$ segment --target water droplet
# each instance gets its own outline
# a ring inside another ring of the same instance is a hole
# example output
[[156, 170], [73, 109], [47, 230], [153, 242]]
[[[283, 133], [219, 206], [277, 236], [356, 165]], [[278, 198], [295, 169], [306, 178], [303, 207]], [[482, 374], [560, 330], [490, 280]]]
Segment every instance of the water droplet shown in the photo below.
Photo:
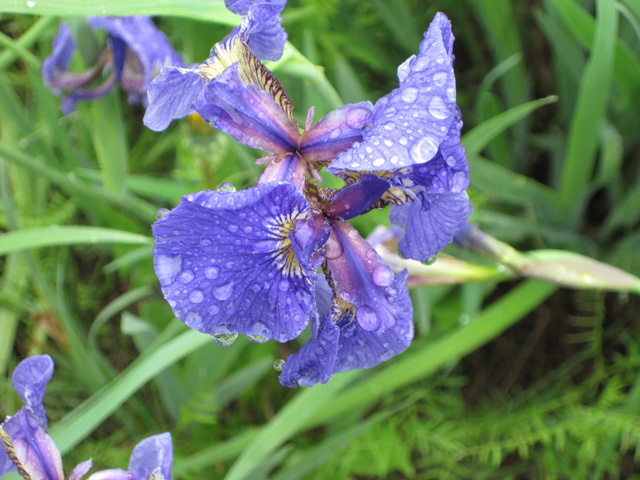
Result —
[[206, 247], [210, 245], [211, 245], [212, 241], [210, 238], [205, 238], [207, 237], [203, 238], [199, 242], [202, 247]]
[[445, 84], [448, 78], [448, 77], [447, 73], [443, 72], [437, 72], [432, 77], [434, 82], [437, 86], [441, 86]]
[[417, 98], [419, 91], [417, 88], [413, 87], [407, 87], [401, 94], [401, 96], [402, 100], [409, 103], [410, 102], [414, 102]]
[[283, 292], [286, 292], [289, 288], [289, 282], [286, 280], [282, 280], [279, 284], [279, 290]]
[[450, 87], [446, 89], [446, 93], [448, 98], [451, 102], [454, 102], [456, 99], [456, 93], [454, 88]]
[[438, 119], [445, 119], [449, 117], [451, 113], [451, 109], [447, 105], [442, 98], [438, 96], [433, 96], [429, 102], [428, 106], [428, 110], [430, 114], [434, 117]]
[[158, 220], [163, 217], [170, 212], [169, 209], [165, 208], [162, 208], [157, 211], [156, 217]]
[[386, 298], [389, 303], [391, 304], [395, 304], [397, 301], [397, 297], [392, 295], [388, 295]]
[[229, 225], [228, 230], [233, 233], [237, 232], [238, 230], [238, 226], [234, 224], [230, 224], [232, 225]]
[[91, 239], [91, 243], [93, 244], [97, 244], [98, 242], [98, 238], [96, 237], [92, 237]]
[[416, 163], [424, 163], [430, 160], [434, 157], [438, 150], [438, 146], [435, 139], [428, 135], [421, 139], [412, 146], [410, 150], [410, 155]]
[[374, 331], [378, 329], [380, 325], [380, 320], [377, 316], [373, 309], [367, 306], [364, 306], [357, 309], [356, 313], [356, 317], [359, 323], [365, 330], [370, 331]]
[[378, 286], [383, 287], [389, 286], [393, 282], [394, 274], [391, 268], [386, 265], [382, 264], [375, 268], [372, 273], [373, 282]]
[[331, 139], [335, 139], [336, 138], [340, 135], [341, 131], [339, 128], [335, 128], [337, 129], [332, 130], [329, 136]]
[[399, 140], [399, 143], [404, 146], [406, 146], [408, 143], [408, 139], [406, 137], [402, 136]]
[[391, 140], [387, 139], [385, 140], [384, 141], [384, 142], [387, 147], [391, 147], [393, 146], [393, 142]]
[[459, 318], [459, 322], [461, 325], [465, 325], [469, 324], [470, 318], [466, 315], [461, 315]]
[[207, 267], [205, 270], [205, 275], [207, 279], [214, 279], [217, 277], [219, 270], [217, 267]]
[[187, 195], [185, 196], [187, 197], [185, 197], [187, 201], [192, 202], [194, 201], [195, 197], [195, 195], [191, 193]]
[[204, 298], [204, 294], [202, 290], [200, 289], [195, 289], [190, 293], [189, 298], [192, 303], [201, 303]]
[[385, 162], [384, 158], [380, 157], [373, 161], [373, 165], [377, 167], [382, 166]]
[[235, 186], [232, 184], [228, 182], [223, 182], [225, 183], [220, 184], [218, 188], [217, 189], [218, 192], [226, 193], [235, 192], [236, 190]]
[[219, 308], [217, 305], [213, 304], [211, 304], [208, 308], [208, 310], [209, 314], [214, 315], [218, 313], [219, 312]]
[[274, 370], [278, 371], [278, 372], [282, 371], [283, 368], [286, 362], [282, 359], [278, 359], [274, 361], [273, 366]]
[[326, 245], [326, 257], [329, 259], [336, 259], [340, 257], [343, 253], [343, 248], [340, 242], [331, 238], [327, 241]]
[[424, 262], [423, 263], [428, 266], [431, 265], [435, 263], [438, 257], [438, 254], [435, 254]]
[[213, 293], [214, 297], [221, 301], [223, 301], [229, 299], [233, 292], [233, 282], [232, 282], [222, 286], [215, 289], [214, 289]]
[[376, 251], [373, 249], [371, 249], [366, 252], [366, 257], [369, 259], [374, 259], [376, 256]]
[[394, 130], [396, 126], [394, 122], [388, 122], [384, 124], [384, 129], [388, 131], [390, 131]]
[[255, 343], [260, 343], [258, 344], [265, 343], [268, 339], [266, 336], [262, 335], [248, 335], [249, 340]]
[[36, 2], [32, 0], [28, 0], [26, 3], [29, 8], [31, 8], [35, 7], [36, 3]]
[[194, 278], [194, 273], [190, 270], [186, 270], [182, 272], [180, 276], [180, 280], [183, 284], [187, 284], [191, 282]]
[[233, 344], [236, 340], [238, 338], [238, 334], [234, 333], [235, 334], [216, 334], [212, 335], [213, 340], [217, 343], [222, 346], [229, 346]]
[[251, 233], [253, 229], [252, 228], [251, 226], [245, 226], [243, 229], [244, 232], [247, 233]]
[[444, 61], [444, 57], [441, 55], [440, 55], [436, 58], [436, 62], [440, 64], [442, 64]]

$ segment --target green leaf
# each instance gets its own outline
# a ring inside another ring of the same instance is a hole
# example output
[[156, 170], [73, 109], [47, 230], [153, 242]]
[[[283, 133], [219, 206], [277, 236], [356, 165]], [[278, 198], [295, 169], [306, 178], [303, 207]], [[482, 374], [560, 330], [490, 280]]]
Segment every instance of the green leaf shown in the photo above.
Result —
[[332, 377], [331, 381], [324, 385], [317, 385], [312, 388], [300, 392], [282, 408], [278, 414], [267, 424], [263, 427], [259, 433], [243, 451], [229, 471], [224, 480], [243, 480], [271, 455], [286, 441], [305, 427], [306, 423], [318, 412], [326, 410], [326, 405], [349, 383], [361, 372], [352, 371]]
[[175, 16], [207, 21], [227, 25], [234, 26], [239, 24], [240, 17], [227, 10], [222, 0], [191, 0], [187, 2], [180, 0], [138, 0], [134, 2], [127, 0], [93, 1], [79, 0], [36, 0], [30, 1], [0, 0], [0, 12], [40, 15], [71, 16], [105, 15], [114, 16], [139, 15], [164, 16]]
[[[593, 170], [600, 129], [605, 116], [612, 80], [618, 25], [618, 15], [614, 0], [597, 0], [598, 19], [593, 47], [579, 86], [577, 105], [571, 122], [566, 155], [563, 166], [561, 187], [562, 205], [565, 216], [568, 216], [579, 198], [583, 195], [591, 177]], [[556, 0], [556, 3], [563, 3], [567, 0]]]
[[513, 108], [490, 119], [477, 126], [465, 134], [461, 140], [462, 144], [468, 155], [477, 155], [485, 148], [487, 144], [508, 128], [523, 119], [537, 109], [543, 106], [557, 101], [559, 97], [552, 95], [547, 97], [526, 103]]
[[192, 330], [190, 330], [161, 346], [148, 355], [140, 357], [114, 380], [67, 415], [51, 429], [51, 435], [62, 454], [66, 453], [95, 430], [101, 423], [146, 383], [167, 368], [194, 351], [212, 341], [211, 337]]
[[[429, 343], [420, 350], [406, 353], [396, 362], [338, 396], [309, 420], [305, 428], [310, 428], [327, 422], [355, 408], [366, 408], [395, 390], [432, 374], [444, 365], [473, 351], [491, 340], [525, 316], [557, 290], [557, 286], [535, 280], [527, 280], [485, 309], [476, 321], [461, 327], [434, 342]], [[342, 376], [337, 374], [328, 385]]]
[[51, 246], [90, 244], [109, 243], [138, 244], [147, 244], [153, 241], [150, 237], [133, 233], [97, 227], [71, 226], [53, 226], [16, 230], [0, 235], [0, 256], [11, 252]]

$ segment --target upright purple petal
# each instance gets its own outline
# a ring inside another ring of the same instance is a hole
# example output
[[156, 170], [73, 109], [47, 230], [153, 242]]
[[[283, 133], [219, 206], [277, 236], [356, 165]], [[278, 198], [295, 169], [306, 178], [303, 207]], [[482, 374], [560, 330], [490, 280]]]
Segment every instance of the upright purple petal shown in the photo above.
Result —
[[287, 0], [276, 0], [274, 1], [257, 3], [249, 8], [247, 15], [243, 20], [240, 29], [240, 33], [254, 55], [261, 60], [276, 61], [280, 59], [283, 52], [283, 48], [288, 36], [281, 25], [282, 21], [280, 14]]
[[398, 207], [391, 207], [390, 218], [391, 223], [405, 228], [405, 234], [399, 245], [399, 250], [405, 257], [424, 262], [430, 258], [452, 241], [454, 236], [465, 224], [473, 209], [466, 191], [456, 193], [432, 194], [421, 196], [418, 200]]
[[135, 474], [131, 472], [120, 469], [107, 469], [100, 471], [96, 472], [89, 476], [87, 480], [148, 480], [146, 479], [140, 479], [136, 478]]
[[284, 112], [282, 108], [274, 99], [271, 94], [251, 83], [243, 84], [238, 69], [238, 64], [234, 64], [206, 85], [202, 97], [197, 100], [194, 106], [201, 117], [217, 128], [232, 136], [237, 140], [251, 147], [274, 153], [286, 153], [296, 151], [300, 134], [297, 127]]
[[290, 237], [295, 230], [297, 222], [310, 218], [310, 206], [294, 185], [269, 183], [239, 192], [214, 192], [208, 191], [187, 195], [176, 208], [152, 225], [156, 245], [154, 249], [154, 265], [164, 294], [177, 317], [196, 330], [213, 335], [239, 333], [284, 342], [296, 337], [306, 326], [313, 303], [315, 271], [302, 265], [296, 257]]
[[40, 422], [46, 430], [48, 423], [44, 407], [42, 403], [46, 390], [46, 385], [52, 377], [54, 369], [54, 365], [53, 361], [49, 355], [40, 355], [26, 358], [19, 363], [13, 373], [12, 380], [12, 385], [16, 392], [27, 406], [30, 407], [37, 416]]
[[339, 156], [329, 169], [333, 172], [339, 170], [370, 171], [391, 170], [428, 162], [435, 156], [452, 123], [456, 109], [455, 79], [453, 69], [451, 48], [453, 39], [450, 23], [443, 14], [438, 14], [430, 26], [420, 47], [420, 53], [399, 69], [401, 81], [399, 88], [379, 100], [375, 105], [372, 127], [363, 132], [363, 141]]
[[135, 472], [140, 478], [140, 480], [146, 480], [154, 471], [159, 470], [162, 475], [162, 480], [171, 480], [171, 468], [173, 460], [173, 451], [171, 434], [167, 432], [162, 434], [152, 436], [145, 439], [138, 443], [134, 448], [129, 463], [129, 471]]
[[[39, 420], [31, 409], [27, 406], [22, 408], [19, 412], [0, 425], [0, 435], [4, 448], [22, 476], [26, 478], [49, 480], [65, 480], [60, 453], [55, 444], [40, 424]], [[5, 462], [0, 461], [0, 465]]]
[[82, 462], [76, 466], [73, 470], [71, 476], [70, 474], [69, 480], [81, 480], [88, 472], [92, 468], [93, 464], [92, 459]]
[[373, 115], [373, 105], [369, 102], [361, 102], [356, 104], [345, 105], [330, 113], [304, 132], [300, 142], [300, 152], [308, 161], [325, 162], [335, 159], [338, 154], [349, 149], [354, 143], [362, 140], [362, 130], [365, 125], [372, 121]]
[[143, 121], [146, 126], [152, 130], [159, 131], [166, 129], [172, 120], [186, 116], [191, 112], [193, 103], [206, 84], [205, 80], [194, 70], [185, 68], [171, 67], [164, 67], [161, 72], [151, 83], [147, 92], [149, 105], [145, 113]]
[[359, 234], [348, 222], [340, 222], [332, 221], [332, 232], [326, 246], [326, 255], [331, 274], [341, 298], [346, 302], [353, 304], [356, 308], [356, 318], [361, 327], [368, 331], [385, 331], [394, 327], [401, 312], [399, 306], [391, 299], [398, 295], [394, 286], [395, 276], [391, 268], [384, 263], [378, 254]]

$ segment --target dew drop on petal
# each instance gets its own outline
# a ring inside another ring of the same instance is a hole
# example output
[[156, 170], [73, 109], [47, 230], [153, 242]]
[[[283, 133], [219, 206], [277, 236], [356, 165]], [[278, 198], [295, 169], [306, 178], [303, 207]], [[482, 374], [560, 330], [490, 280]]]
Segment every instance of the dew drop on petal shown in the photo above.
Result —
[[456, 100], [456, 93], [454, 88], [451, 87], [446, 89], [446, 93], [449, 100], [453, 102], [454, 101]]
[[384, 158], [380, 157], [373, 161], [373, 165], [377, 167], [382, 166], [385, 162]]
[[187, 284], [191, 282], [194, 278], [194, 273], [190, 270], [186, 270], [182, 272], [180, 276], [180, 280], [183, 284]]
[[229, 299], [233, 292], [233, 281], [225, 285], [214, 289], [213, 292], [214, 297], [219, 300], [222, 301]]
[[163, 217], [170, 212], [169, 209], [165, 208], [162, 208], [157, 211], [156, 217], [158, 220]]
[[337, 129], [332, 130], [329, 135], [330, 138], [333, 139], [337, 138], [340, 135], [341, 131], [339, 128], [335, 128]]
[[435, 96], [430, 99], [428, 106], [428, 110], [431, 115], [437, 119], [445, 119], [450, 116], [451, 112], [450, 110], [442, 98], [438, 96]]
[[391, 268], [386, 265], [380, 265], [374, 269], [372, 273], [373, 282], [378, 286], [383, 287], [389, 286], [393, 282], [394, 274]]
[[396, 126], [394, 122], [389, 122], [385, 123], [383, 128], [388, 131], [390, 131], [394, 130]]
[[443, 72], [437, 72], [432, 77], [434, 82], [437, 86], [441, 86], [445, 84], [447, 80], [448, 76], [447, 73]]
[[279, 287], [278, 285], [280, 291], [285, 292], [289, 289], [289, 282], [286, 280], [282, 280], [281, 282], [280, 280]]
[[217, 189], [218, 192], [227, 193], [235, 192], [236, 190], [235, 186], [232, 184], [228, 182], [223, 182], [225, 183], [220, 184], [218, 188]]
[[204, 298], [204, 294], [202, 290], [200, 289], [196, 289], [192, 290], [189, 296], [190, 301], [193, 303], [201, 303]]
[[416, 100], [419, 92], [417, 88], [413, 87], [406, 87], [408, 88], [404, 89], [401, 95], [402, 100], [408, 103], [413, 102]]
[[212, 335], [213, 340], [217, 343], [222, 346], [229, 346], [233, 344], [236, 340], [238, 338], [238, 334], [234, 333], [235, 334], [216, 334]]
[[215, 315], [219, 312], [219, 308], [217, 305], [213, 304], [211, 304], [208, 308], [208, 310], [209, 314], [214, 315]]
[[219, 270], [217, 267], [207, 267], [205, 270], [205, 275], [207, 279], [214, 279], [217, 277]]
[[376, 251], [373, 249], [371, 249], [367, 251], [366, 255], [368, 259], [374, 259], [376, 255]]
[[326, 257], [330, 259], [336, 259], [340, 257], [343, 253], [343, 248], [340, 242], [336, 241], [330, 238], [326, 245]]
[[365, 305], [357, 309], [356, 313], [356, 317], [359, 323], [365, 330], [370, 331], [374, 331], [378, 329], [380, 325], [380, 320], [377, 316], [373, 309]]
[[282, 359], [278, 359], [274, 361], [273, 366], [274, 370], [278, 371], [278, 372], [282, 371], [283, 368], [286, 362]]
[[266, 336], [262, 335], [248, 335], [249, 340], [253, 342], [253, 343], [257, 343], [262, 344], [260, 343], [265, 343], [268, 339]]
[[233, 233], [237, 232], [238, 230], [238, 226], [234, 224], [230, 224], [232, 225], [229, 225], [228, 230]]

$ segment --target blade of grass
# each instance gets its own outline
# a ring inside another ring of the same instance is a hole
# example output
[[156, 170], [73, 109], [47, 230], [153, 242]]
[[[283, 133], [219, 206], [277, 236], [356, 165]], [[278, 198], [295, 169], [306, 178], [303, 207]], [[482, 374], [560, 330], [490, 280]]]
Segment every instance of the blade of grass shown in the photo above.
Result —
[[[373, 375], [359, 384], [350, 388], [326, 405], [309, 420], [304, 428], [311, 428], [336, 418], [355, 407], [364, 408], [371, 405], [396, 389], [431, 375], [446, 363], [464, 356], [493, 339], [533, 310], [558, 289], [556, 285], [535, 280], [528, 280], [523, 282], [507, 294], [483, 310], [477, 320], [456, 330], [436, 341], [428, 344], [420, 350], [404, 354], [397, 362]], [[334, 376], [330, 383], [341, 376]]]
[[12, 252], [50, 246], [108, 243], [143, 244], [152, 243], [152, 238], [128, 232], [97, 227], [71, 226], [51, 226], [17, 230], [0, 235], [0, 256]]
[[319, 412], [325, 409], [327, 404], [336, 397], [338, 393], [361, 372], [351, 371], [334, 377], [331, 381], [324, 385], [317, 385], [311, 389], [301, 391], [281, 409], [277, 415], [267, 424], [263, 428], [243, 451], [224, 478], [228, 480], [243, 480], [282, 445], [286, 441], [299, 431]]
[[552, 95], [547, 97], [526, 103], [513, 108], [490, 119], [477, 126], [462, 136], [461, 142], [466, 151], [467, 155], [478, 155], [491, 141], [508, 128], [526, 117], [539, 108], [543, 106], [557, 101], [559, 97]]
[[213, 341], [209, 336], [190, 330], [171, 340], [141, 359], [137, 359], [114, 380], [67, 415], [51, 429], [50, 434], [63, 455], [80, 442], [144, 385], [158, 374], [192, 352]]
[[[39, 19], [22, 35], [15, 42], [15, 47], [22, 49], [27, 49], [37, 41], [45, 30], [46, 30], [58, 19], [53, 16], [44, 16]], [[16, 61], [18, 57], [18, 52], [14, 49], [8, 49], [0, 53], [0, 71], [5, 69]]]
[[73, 16], [103, 15], [118, 16], [134, 15], [173, 16], [197, 19], [232, 26], [239, 25], [240, 17], [227, 10], [222, 0], [192, 0], [187, 3], [182, 0], [138, 0], [134, 2], [127, 0], [118, 0], [90, 2], [83, 0], [39, 0], [32, 2], [9, 0], [0, 0], [0, 12], [40, 15]]
[[[614, 0], [598, 0], [596, 4], [598, 16], [593, 47], [580, 83], [577, 105], [571, 122], [567, 148], [562, 171], [561, 194], [561, 207], [565, 216], [569, 217], [577, 201], [584, 194], [593, 171], [600, 128], [605, 117], [613, 75], [613, 67], [618, 25], [618, 14]], [[562, 3], [566, 0], [555, 0]]]

